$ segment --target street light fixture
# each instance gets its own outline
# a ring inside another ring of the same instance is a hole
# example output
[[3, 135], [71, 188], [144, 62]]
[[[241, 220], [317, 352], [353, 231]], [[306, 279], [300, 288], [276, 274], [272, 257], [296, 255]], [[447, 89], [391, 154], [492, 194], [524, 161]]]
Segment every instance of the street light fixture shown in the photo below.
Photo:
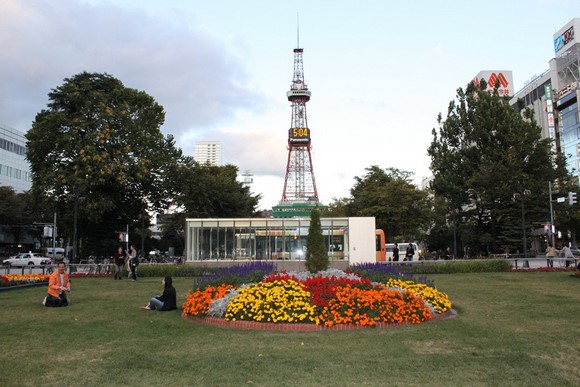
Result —
[[521, 192], [515, 192], [513, 196], [514, 200], [519, 199], [521, 204], [522, 222], [522, 230], [523, 238], [522, 236], [523, 244], [523, 258], [525, 258], [527, 254], [527, 239], [526, 234], [525, 217], [525, 213], [524, 196], [530, 195], [531, 191], [522, 187], [521, 186], [520, 191]]

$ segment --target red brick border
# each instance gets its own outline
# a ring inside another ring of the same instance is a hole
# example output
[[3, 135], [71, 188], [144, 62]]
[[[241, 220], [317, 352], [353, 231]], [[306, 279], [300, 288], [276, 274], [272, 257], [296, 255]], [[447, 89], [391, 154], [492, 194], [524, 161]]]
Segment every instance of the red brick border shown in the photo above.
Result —
[[[287, 331], [297, 331], [302, 332], [317, 331], [340, 330], [354, 330], [374, 328], [386, 328], [404, 325], [412, 325], [408, 323], [399, 324], [379, 322], [373, 327], [362, 326], [353, 324], [342, 324], [329, 327], [321, 326], [315, 324], [301, 323], [292, 324], [280, 323], [263, 323], [251, 321], [228, 321], [220, 318], [212, 317], [203, 317], [203, 318], [187, 316], [182, 316], [184, 320], [196, 323], [234, 329], [247, 330], [264, 330]], [[441, 314], [437, 314], [425, 322], [438, 320], [456, 318], [457, 312], [453, 309]]]

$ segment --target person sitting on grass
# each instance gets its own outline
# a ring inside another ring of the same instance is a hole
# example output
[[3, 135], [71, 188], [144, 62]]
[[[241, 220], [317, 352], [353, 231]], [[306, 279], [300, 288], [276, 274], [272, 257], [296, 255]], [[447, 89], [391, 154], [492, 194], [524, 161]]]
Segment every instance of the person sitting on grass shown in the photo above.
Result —
[[172, 276], [166, 276], [161, 282], [164, 286], [164, 290], [162, 296], [156, 296], [150, 299], [149, 303], [145, 306], [140, 308], [143, 310], [155, 310], [162, 311], [177, 310], [176, 291], [172, 284]]
[[70, 290], [70, 282], [68, 273], [66, 271], [66, 266], [64, 262], [60, 261], [57, 265], [57, 270], [50, 275], [48, 287], [48, 294], [42, 303], [47, 307], [61, 307], [68, 306], [69, 302], [67, 294]]

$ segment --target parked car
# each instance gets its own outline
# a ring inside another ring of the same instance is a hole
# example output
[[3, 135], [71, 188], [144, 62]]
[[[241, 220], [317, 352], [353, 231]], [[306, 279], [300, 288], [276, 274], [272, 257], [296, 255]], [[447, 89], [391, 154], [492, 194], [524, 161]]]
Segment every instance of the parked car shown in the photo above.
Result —
[[51, 258], [42, 256], [42, 254], [28, 252], [30, 253], [22, 253], [4, 260], [3, 261], [3, 265], [10, 266], [21, 267], [31, 265], [29, 266], [36, 265], [34, 266], [43, 265], [50, 265], [52, 261], [51, 262]]

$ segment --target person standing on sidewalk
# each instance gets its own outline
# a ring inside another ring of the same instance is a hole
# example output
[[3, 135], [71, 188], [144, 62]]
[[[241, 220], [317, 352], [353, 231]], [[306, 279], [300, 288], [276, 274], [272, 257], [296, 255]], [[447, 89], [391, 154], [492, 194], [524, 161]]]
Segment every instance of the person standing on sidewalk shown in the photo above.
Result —
[[567, 268], [574, 262], [574, 258], [575, 258], [570, 248], [568, 243], [564, 245], [564, 246], [560, 252], [560, 256], [566, 259], [565, 263], [565, 267]]
[[114, 256], [115, 268], [115, 270], [114, 279], [118, 279], [121, 280], [122, 278], [122, 273], [123, 267], [125, 263], [125, 255], [123, 251], [123, 248], [119, 246]]
[[408, 261], [412, 261], [415, 253], [412, 243], [408, 243], [408, 245], [406, 251], [406, 255], [405, 260]]
[[139, 261], [137, 256], [137, 252], [135, 248], [134, 244], [131, 244], [128, 251], [127, 258], [128, 256], [128, 261], [130, 272], [130, 277], [134, 282], [137, 278], [136, 273], [136, 269], [139, 264]]
[[557, 256], [555, 248], [550, 244], [548, 244], [548, 246], [546, 250], [546, 254], [548, 267], [553, 267], [553, 259]]

